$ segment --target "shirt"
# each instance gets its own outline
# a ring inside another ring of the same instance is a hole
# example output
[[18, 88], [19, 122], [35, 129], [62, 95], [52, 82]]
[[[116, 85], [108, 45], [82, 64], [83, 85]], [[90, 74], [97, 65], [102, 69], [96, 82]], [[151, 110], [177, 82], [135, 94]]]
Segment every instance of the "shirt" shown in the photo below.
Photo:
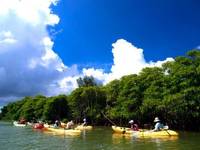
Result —
[[162, 129], [163, 127], [163, 125], [159, 122], [158, 121], [155, 125], [154, 131], [158, 131]]

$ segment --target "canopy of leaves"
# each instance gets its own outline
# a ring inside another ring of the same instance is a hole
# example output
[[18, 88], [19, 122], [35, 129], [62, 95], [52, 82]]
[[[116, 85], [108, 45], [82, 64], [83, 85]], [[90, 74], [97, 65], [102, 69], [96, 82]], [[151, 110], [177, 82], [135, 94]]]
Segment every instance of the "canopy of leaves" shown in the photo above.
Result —
[[104, 86], [99, 86], [93, 77], [89, 77], [79, 78], [77, 81], [79, 88], [75, 89], [69, 96], [62, 95], [48, 98], [43, 96], [30, 97], [26, 97], [19, 101], [11, 103], [3, 107], [2, 112], [0, 116], [4, 119], [15, 120], [21, 117], [31, 120], [34, 118], [39, 119], [51, 120], [52, 121], [56, 119], [64, 120], [74, 119], [80, 122], [86, 116], [92, 123], [102, 125], [109, 122], [107, 118], [109, 118], [117, 124], [126, 125], [129, 119], [134, 119], [141, 126], [145, 123], [152, 123], [154, 117], [158, 116], [162, 121], [166, 123], [172, 128], [187, 130], [200, 130], [200, 54], [200, 50], [193, 50], [188, 52], [186, 56], [176, 57], [174, 61], [168, 62], [162, 65], [162, 67], [145, 68], [137, 75], [130, 75], [122, 77], [120, 80], [115, 80]]
[[93, 86], [97, 86], [97, 82], [95, 81], [94, 77], [90, 76], [84, 76], [82, 79], [81, 77], [77, 79], [78, 88], [79, 87], [86, 87]]

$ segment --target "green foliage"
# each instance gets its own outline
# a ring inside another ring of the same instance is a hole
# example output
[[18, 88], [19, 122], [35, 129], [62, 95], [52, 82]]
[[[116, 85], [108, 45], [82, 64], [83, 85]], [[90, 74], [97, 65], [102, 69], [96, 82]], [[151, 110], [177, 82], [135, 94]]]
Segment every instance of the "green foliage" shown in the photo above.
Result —
[[92, 76], [84, 76], [82, 79], [81, 77], [77, 79], [78, 86], [81, 87], [97, 86], [97, 82], [95, 80]]
[[101, 119], [101, 111], [105, 108], [106, 104], [106, 94], [104, 90], [102, 88], [94, 86], [89, 86], [91, 87], [82, 87], [77, 89], [72, 92], [69, 98], [69, 103], [73, 111], [72, 114], [75, 119], [79, 121], [83, 118], [86, 117], [91, 119], [89, 120], [96, 120], [96, 122], [100, 121]]
[[67, 98], [65, 95], [61, 95], [54, 97], [47, 98], [43, 96], [39, 95], [35, 97], [26, 97], [20, 101], [15, 102], [11, 103], [6, 106], [3, 107], [2, 112], [2, 118], [4, 119], [13, 120], [17, 120], [23, 117], [24, 118], [28, 121], [41, 120], [53, 121], [56, 119], [62, 119], [70, 117], [70, 110], [68, 104]]
[[48, 99], [44, 107], [43, 116], [44, 119], [47, 120], [61, 120], [65, 118], [69, 118], [70, 116], [70, 109], [68, 105], [67, 97], [63, 95], [58, 95], [60, 96], [52, 97], [48, 98]]
[[101, 125], [109, 121], [101, 114], [104, 114], [115, 122], [126, 125], [129, 119], [133, 119], [139, 122], [141, 125], [145, 123], [152, 123], [154, 117], [158, 116], [163, 121], [167, 123], [170, 127], [185, 130], [200, 130], [200, 54], [200, 50], [193, 50], [188, 52], [186, 56], [176, 57], [174, 61], [164, 63], [161, 67], [144, 68], [138, 75], [130, 75], [122, 77], [121, 79], [112, 81], [106, 85], [100, 87], [94, 79], [93, 77], [89, 77], [79, 78], [77, 81], [79, 88], [75, 89], [68, 97], [63, 95], [47, 98], [43, 96], [30, 97], [26, 97], [19, 101], [11, 103], [3, 107], [1, 115], [2, 119], [18, 119], [21, 117], [31, 120], [32, 118], [49, 120], [53, 121], [56, 119], [67, 121], [67, 120], [74, 119], [80, 123], [85, 116], [92, 123]]
[[117, 80], [108, 84], [106, 88], [108, 89], [110, 94], [113, 95], [111, 94], [115, 93], [115, 95], [111, 97], [107, 97], [108, 104], [107, 107], [107, 114], [113, 119], [127, 120], [130, 118], [138, 118], [139, 108], [142, 102], [142, 96], [140, 90], [140, 84], [137, 75], [128, 75], [130, 76], [125, 76], [119, 81], [117, 81]]

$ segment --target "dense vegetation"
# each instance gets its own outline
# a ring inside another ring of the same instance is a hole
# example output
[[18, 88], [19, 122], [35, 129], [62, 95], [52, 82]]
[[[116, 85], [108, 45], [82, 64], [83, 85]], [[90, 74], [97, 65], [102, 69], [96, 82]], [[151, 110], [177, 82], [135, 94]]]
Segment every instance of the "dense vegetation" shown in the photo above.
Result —
[[164, 122], [168, 124], [171, 128], [187, 130], [200, 130], [200, 55], [200, 51], [196, 50], [188, 52], [186, 56], [176, 57], [174, 62], [167, 62], [160, 68], [156, 67], [152, 68], [145, 68], [137, 75], [134, 74], [122, 77], [120, 80], [115, 80], [104, 86], [101, 86], [96, 83], [93, 77], [86, 77], [78, 79], [79, 88], [75, 89], [69, 96], [61, 95], [53, 97], [35, 96], [37, 97], [26, 97], [19, 101], [11, 103], [4, 107], [1, 114], [3, 119], [15, 120], [23, 117], [27, 119], [27, 120], [38, 119], [54, 121], [55, 119], [66, 120], [73, 119], [79, 122], [85, 117], [93, 124], [103, 125], [109, 123], [108, 118], [119, 125], [127, 125], [128, 119], [135, 119], [141, 127], [144, 123], [152, 123], [153, 118], [157, 116]]

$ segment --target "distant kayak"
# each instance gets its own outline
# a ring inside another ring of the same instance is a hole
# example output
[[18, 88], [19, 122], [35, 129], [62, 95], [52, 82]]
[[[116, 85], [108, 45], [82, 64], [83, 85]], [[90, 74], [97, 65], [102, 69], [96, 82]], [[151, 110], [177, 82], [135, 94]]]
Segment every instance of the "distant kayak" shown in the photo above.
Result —
[[34, 124], [35, 123], [27, 122], [28, 127], [29, 126], [33, 126]]
[[81, 134], [81, 130], [75, 129], [71, 129], [57, 128], [46, 128], [47, 131], [49, 131], [53, 132], [57, 134], [68, 135], [80, 135]]
[[114, 126], [112, 126], [112, 128], [114, 132], [128, 135], [138, 137], [153, 137], [168, 136], [178, 136], [178, 133], [176, 131], [170, 130], [164, 130], [158, 131], [146, 130], [134, 131], [129, 128]]
[[25, 127], [27, 125], [25, 124], [21, 124], [16, 121], [14, 121], [13, 124], [14, 126], [21, 127]]
[[87, 126], [79, 125], [74, 129], [83, 130], [90, 130], [94, 127], [90, 126]]

